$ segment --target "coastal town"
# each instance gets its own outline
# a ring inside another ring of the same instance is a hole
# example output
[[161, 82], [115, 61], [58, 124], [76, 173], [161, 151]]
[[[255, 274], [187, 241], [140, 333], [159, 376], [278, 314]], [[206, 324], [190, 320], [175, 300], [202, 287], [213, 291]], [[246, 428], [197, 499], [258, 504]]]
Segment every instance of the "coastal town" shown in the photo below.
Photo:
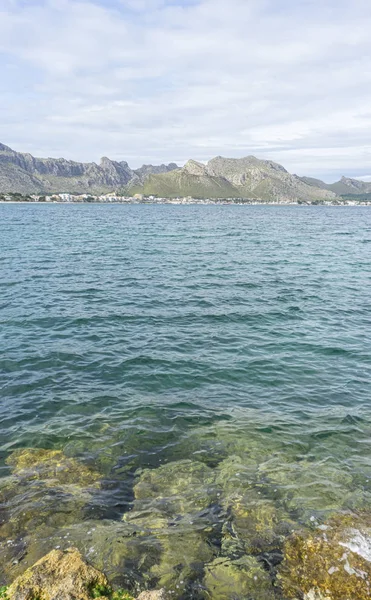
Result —
[[8, 194], [0, 194], [0, 203], [4, 202], [31, 203], [62, 203], [67, 204], [84, 203], [133, 204], [161, 204], [188, 205], [192, 204], [211, 205], [268, 205], [313, 205], [336, 206], [362, 206], [371, 205], [371, 198], [363, 197], [344, 197], [335, 199], [307, 200], [299, 200], [295, 201], [286, 199], [266, 200], [254, 198], [195, 198], [190, 196], [184, 197], [167, 198], [150, 195], [136, 194], [132, 196], [125, 196], [114, 193], [101, 195], [83, 194], [59, 193], [48, 195], [10, 193]]

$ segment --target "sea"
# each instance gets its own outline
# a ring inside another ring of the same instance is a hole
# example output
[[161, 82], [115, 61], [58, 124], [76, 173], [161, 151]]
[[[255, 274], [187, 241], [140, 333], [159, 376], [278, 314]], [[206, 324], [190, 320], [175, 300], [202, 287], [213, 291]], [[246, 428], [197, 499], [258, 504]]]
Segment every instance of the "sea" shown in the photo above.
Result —
[[323, 525], [334, 515], [371, 509], [371, 213], [370, 207], [312, 206], [1, 204], [0, 213], [0, 586], [9, 582], [53, 548], [77, 547], [91, 563], [105, 571], [114, 584], [134, 594], [145, 589], [165, 587], [174, 598], [251, 599], [281, 598], [279, 570], [284, 559], [286, 539], [296, 531]]

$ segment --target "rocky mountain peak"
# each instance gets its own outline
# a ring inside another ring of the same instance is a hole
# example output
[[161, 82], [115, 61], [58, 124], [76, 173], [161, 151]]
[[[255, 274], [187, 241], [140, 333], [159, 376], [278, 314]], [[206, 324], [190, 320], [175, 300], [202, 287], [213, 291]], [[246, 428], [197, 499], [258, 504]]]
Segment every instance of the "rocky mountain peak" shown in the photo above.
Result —
[[102, 166], [103, 167], [112, 165], [114, 161], [105, 156], [103, 156], [100, 160], [100, 166]]
[[184, 167], [184, 169], [188, 174], [196, 176], [206, 176], [207, 174], [207, 167], [203, 164], [192, 159], [188, 161]]
[[14, 151], [9, 147], [1, 143], [0, 144], [0, 151], [4, 152], [8, 152], [13, 153]]

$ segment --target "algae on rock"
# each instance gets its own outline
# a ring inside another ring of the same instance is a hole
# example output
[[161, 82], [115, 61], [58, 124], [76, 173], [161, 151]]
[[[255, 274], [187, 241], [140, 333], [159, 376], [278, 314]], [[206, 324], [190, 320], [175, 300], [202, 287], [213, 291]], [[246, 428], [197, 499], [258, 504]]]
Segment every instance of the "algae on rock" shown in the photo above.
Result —
[[99, 520], [101, 521], [86, 521], [54, 531], [44, 538], [35, 539], [34, 535], [26, 540], [27, 546], [27, 553], [19, 568], [20, 570], [26, 559], [29, 565], [38, 560], [53, 548], [59, 547], [63, 550], [72, 545], [78, 549], [89, 561], [96, 568], [104, 572], [112, 583], [119, 587], [123, 587], [137, 593], [152, 586], [154, 579], [150, 572], [151, 568], [159, 559], [161, 544], [155, 536], [143, 536], [138, 534], [138, 527], [124, 522]]
[[247, 456], [231, 455], [220, 463], [216, 470], [216, 482], [221, 488], [223, 492], [223, 503], [227, 505], [229, 501], [239, 497], [248, 490], [253, 489], [256, 481], [256, 473], [258, 465], [255, 460]]
[[220, 501], [224, 510], [229, 516], [223, 526], [223, 552], [227, 555], [235, 556], [240, 553], [257, 554], [274, 550], [281, 547], [285, 538], [296, 526], [284, 509], [276, 504], [273, 500], [265, 497], [256, 481], [257, 464], [249, 459], [238, 456], [232, 456], [222, 462], [218, 467], [217, 483], [222, 486], [223, 492]]
[[68, 458], [59, 450], [21, 449], [15, 451], [8, 457], [7, 462], [12, 468], [14, 474], [6, 479], [0, 490], [3, 523], [0, 532], [0, 559], [3, 575], [8, 580], [19, 574], [25, 563], [29, 545], [52, 536], [55, 531], [65, 525], [83, 521], [86, 517], [86, 509], [99, 487], [100, 474], [75, 459]]
[[365, 600], [371, 598], [371, 516], [345, 514], [330, 519], [327, 525], [320, 526], [314, 532], [303, 534], [297, 533], [287, 540], [284, 549], [284, 560], [279, 570], [279, 577], [285, 597], [289, 599], [296, 599], [303, 596], [307, 600]]
[[108, 580], [104, 574], [87, 564], [76, 549], [70, 549], [66, 551], [54, 550], [40, 560], [14, 581], [7, 591], [7, 597], [11, 600], [69, 600], [73, 598], [81, 600], [92, 600], [94, 589], [100, 588], [102, 592], [111, 590]]
[[12, 467], [13, 473], [22, 479], [32, 480], [37, 479], [60, 485], [76, 485], [80, 487], [96, 486], [101, 477], [99, 473], [93, 469], [73, 458], [68, 458], [61, 450], [49, 450], [38, 448], [27, 448], [13, 451], [5, 462]]
[[218, 512], [220, 508], [218, 502], [220, 498], [219, 488], [215, 483], [215, 472], [204, 463], [188, 460], [182, 460], [165, 464], [155, 469], [147, 469], [139, 472], [134, 489], [135, 500], [132, 511], [123, 516], [124, 521], [136, 527], [139, 535], [143, 537], [143, 543], [149, 543], [154, 537], [161, 546], [156, 562], [152, 567], [150, 572], [155, 581], [175, 598], [187, 598], [189, 593], [201, 585], [204, 565], [215, 557], [217, 550], [213, 545], [216, 528], [220, 528]]

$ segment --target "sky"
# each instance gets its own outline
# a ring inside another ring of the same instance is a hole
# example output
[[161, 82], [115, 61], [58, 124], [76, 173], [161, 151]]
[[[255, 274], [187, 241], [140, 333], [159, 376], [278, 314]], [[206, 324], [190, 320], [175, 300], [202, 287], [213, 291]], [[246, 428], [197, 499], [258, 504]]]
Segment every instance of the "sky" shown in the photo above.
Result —
[[180, 166], [190, 158], [204, 162], [215, 156], [240, 157], [250, 155], [277, 161], [294, 173], [335, 181], [342, 175], [357, 177], [371, 177], [371, 0], [0, 0], [0, 141], [18, 151], [29, 152], [36, 156], [63, 157], [80, 161], [99, 161], [101, 156], [127, 161], [134, 168], [146, 163], [177, 162]]

